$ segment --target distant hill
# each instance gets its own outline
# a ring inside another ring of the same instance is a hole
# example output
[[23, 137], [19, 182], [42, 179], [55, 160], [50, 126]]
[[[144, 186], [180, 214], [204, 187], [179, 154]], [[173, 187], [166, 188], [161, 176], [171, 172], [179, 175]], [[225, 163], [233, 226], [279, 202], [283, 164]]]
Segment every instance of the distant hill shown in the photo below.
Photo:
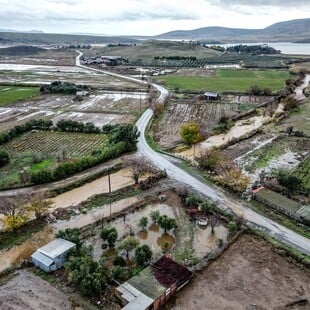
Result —
[[0, 55], [5, 56], [18, 56], [31, 55], [36, 54], [42, 51], [45, 51], [45, 49], [33, 46], [13, 46], [15, 47], [1, 48], [0, 51]]
[[257, 42], [262, 41], [267, 42], [279, 42], [288, 41], [292, 42], [310, 40], [310, 18], [307, 19], [299, 19], [276, 23], [263, 29], [244, 29], [236, 28], [214, 27], [207, 27], [190, 30], [179, 30], [168, 32], [154, 37], [158, 39], [166, 39], [203, 40], [210, 41], [214, 40], [226, 42]]
[[24, 32], [25, 33], [17, 32], [0, 32], [0, 44], [10, 44], [43, 45], [48, 45], [52, 44], [57, 45], [82, 44], [108, 43], [134, 43], [138, 42], [136, 39], [124, 36], [106, 36], [84, 35], [62, 34], [41, 33], [35, 32], [36, 33]]

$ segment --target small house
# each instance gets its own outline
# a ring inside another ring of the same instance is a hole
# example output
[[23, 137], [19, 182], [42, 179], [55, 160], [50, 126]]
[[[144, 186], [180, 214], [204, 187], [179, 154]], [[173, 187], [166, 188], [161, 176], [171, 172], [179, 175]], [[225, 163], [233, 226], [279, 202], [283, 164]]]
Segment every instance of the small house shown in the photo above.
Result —
[[220, 99], [220, 95], [216, 92], [214, 92], [206, 91], [203, 96], [204, 96], [205, 100], [218, 100]]
[[141, 271], [138, 275], [131, 278], [126, 282], [116, 288], [116, 294], [121, 301], [123, 306], [122, 310], [157, 310], [167, 302], [169, 298], [186, 285], [188, 284], [193, 276], [193, 273], [186, 267], [176, 262], [168, 256], [164, 256], [150, 266]]
[[67, 255], [70, 250], [76, 248], [76, 245], [73, 243], [64, 239], [58, 238], [40, 248], [30, 256], [34, 265], [47, 272], [54, 271], [64, 266], [67, 259]]

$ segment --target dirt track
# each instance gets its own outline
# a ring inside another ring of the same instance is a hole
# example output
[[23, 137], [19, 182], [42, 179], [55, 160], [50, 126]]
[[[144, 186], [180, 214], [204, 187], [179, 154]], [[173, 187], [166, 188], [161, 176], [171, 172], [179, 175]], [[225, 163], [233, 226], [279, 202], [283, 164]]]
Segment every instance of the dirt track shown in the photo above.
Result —
[[[231, 246], [219, 259], [214, 262], [193, 280], [191, 284], [180, 292], [177, 297], [176, 304], [173, 308], [175, 310], [192, 309], [190, 310], [201, 309], [233, 309], [309, 309], [310, 305], [310, 273], [289, 262], [285, 258], [274, 252], [271, 246], [262, 239], [248, 235], [244, 235]], [[287, 307], [288, 304], [302, 300], [307, 299], [306, 305], [292, 306]]]

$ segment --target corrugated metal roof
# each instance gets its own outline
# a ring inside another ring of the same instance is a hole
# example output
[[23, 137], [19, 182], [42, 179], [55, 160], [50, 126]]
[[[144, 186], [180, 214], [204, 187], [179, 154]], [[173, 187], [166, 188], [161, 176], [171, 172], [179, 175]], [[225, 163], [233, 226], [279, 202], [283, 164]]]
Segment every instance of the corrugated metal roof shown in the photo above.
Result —
[[116, 289], [122, 294], [122, 298], [123, 298], [129, 302], [126, 306], [121, 309], [128, 310], [135, 310], [139, 309], [143, 310], [149, 307], [154, 301], [154, 300], [150, 298], [135, 288], [127, 282], [125, 282]]
[[211, 92], [207, 91], [203, 94], [206, 96], [211, 97], [217, 97], [218, 95], [219, 94], [215, 92]]
[[64, 239], [59, 238], [57, 239], [56, 239], [44, 246], [38, 249], [38, 251], [49, 257], [53, 259], [62, 254], [75, 247], [76, 245], [73, 243]]
[[50, 258], [38, 251], [37, 251], [31, 255], [31, 258], [36, 260], [42, 264], [48, 267], [54, 263], [54, 260]]

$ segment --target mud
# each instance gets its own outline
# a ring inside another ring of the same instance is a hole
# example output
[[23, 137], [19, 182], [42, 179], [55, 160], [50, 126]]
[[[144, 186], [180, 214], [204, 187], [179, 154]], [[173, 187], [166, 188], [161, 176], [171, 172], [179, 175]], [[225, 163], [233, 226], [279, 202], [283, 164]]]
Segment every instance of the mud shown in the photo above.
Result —
[[[225, 309], [230, 310], [241, 309], [309, 309], [310, 295], [310, 277], [309, 272], [298, 267], [284, 257], [276, 253], [269, 243], [259, 238], [248, 235], [244, 235], [228, 248], [224, 254], [193, 279], [192, 283], [178, 293], [175, 306], [171, 309], [178, 310], [189, 309], [193, 310], [204, 309]], [[303, 299], [306, 300], [306, 307], [287, 308], [286, 305]]]

